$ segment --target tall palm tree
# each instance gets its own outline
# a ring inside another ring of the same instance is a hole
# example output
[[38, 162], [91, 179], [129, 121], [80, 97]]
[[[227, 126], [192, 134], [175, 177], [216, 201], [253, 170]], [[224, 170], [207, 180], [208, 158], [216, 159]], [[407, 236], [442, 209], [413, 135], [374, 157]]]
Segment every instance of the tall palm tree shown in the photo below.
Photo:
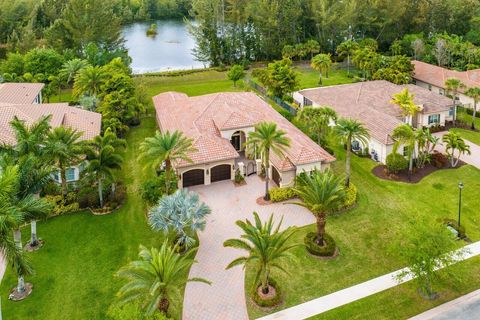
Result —
[[350, 74], [351, 57], [352, 57], [354, 53], [359, 47], [358, 43], [351, 39], [348, 40], [343, 42], [338, 46], [336, 50], [337, 54], [341, 57], [347, 57], [347, 74]]
[[121, 268], [116, 275], [129, 281], [119, 290], [117, 294], [120, 304], [124, 304], [136, 300], [140, 301], [144, 310], [145, 316], [151, 316], [157, 311], [166, 315], [170, 305], [170, 297], [173, 295], [180, 296], [180, 289], [184, 286], [186, 282], [203, 282], [209, 284], [207, 280], [200, 278], [192, 278], [188, 279], [184, 276], [189, 271], [192, 264], [196, 262], [192, 257], [196, 251], [195, 249], [189, 251], [185, 254], [181, 255], [177, 253], [175, 248], [169, 247], [168, 241], [164, 241], [160, 249], [152, 248], [149, 251], [145, 246], [140, 246], [139, 260], [132, 262]]
[[323, 79], [322, 81], [323, 75], [324, 70], [328, 79], [328, 71], [331, 66], [332, 63], [330, 54], [317, 54], [311, 61], [311, 67], [315, 70], [319, 72], [320, 76], [319, 80], [319, 84], [322, 85], [323, 83]]
[[248, 154], [255, 154], [255, 152], [261, 155], [266, 174], [265, 179], [266, 184], [264, 200], [268, 201], [270, 200], [269, 191], [269, 180], [270, 158], [271, 151], [272, 152], [279, 157], [283, 157], [287, 149], [290, 145], [290, 139], [286, 135], [285, 131], [278, 129], [277, 124], [272, 122], [261, 122], [255, 126], [255, 131], [249, 133], [247, 141]]
[[77, 58], [74, 58], [64, 63], [61, 70], [60, 69], [60, 73], [66, 80], [67, 84], [70, 84], [74, 79], [80, 70], [81, 70], [91, 65], [85, 60]]
[[256, 273], [254, 286], [261, 284], [262, 291], [265, 295], [269, 293], [269, 283], [271, 271], [275, 269], [286, 272], [284, 268], [279, 265], [279, 261], [286, 260], [291, 261], [296, 258], [289, 251], [299, 244], [287, 244], [288, 240], [292, 237], [295, 232], [294, 228], [288, 228], [284, 231], [280, 233], [280, 228], [282, 224], [283, 218], [275, 228], [272, 214], [268, 220], [263, 224], [257, 213], [254, 211], [254, 224], [247, 219], [245, 222], [239, 220], [235, 223], [244, 231], [240, 239], [229, 239], [224, 242], [224, 247], [230, 247], [247, 251], [249, 256], [239, 257], [232, 261], [225, 269], [229, 269], [235, 266], [242, 265], [246, 266], [249, 263], [255, 263]]
[[75, 80], [73, 90], [74, 97], [78, 97], [82, 94], [87, 94], [95, 96], [99, 93], [100, 87], [104, 84], [107, 79], [107, 76], [102, 68], [98, 66], [89, 66], [80, 70], [75, 77]]
[[178, 131], [171, 133], [168, 131], [161, 133], [157, 131], [154, 137], [148, 137], [140, 144], [140, 158], [148, 161], [149, 167], [159, 171], [164, 164], [165, 166], [165, 181], [166, 193], [169, 194], [170, 190], [171, 179], [172, 163], [180, 161], [192, 162], [188, 154], [198, 151], [193, 146], [193, 139], [186, 137], [182, 132]]
[[310, 59], [313, 59], [314, 54], [320, 52], [320, 46], [317, 40], [311, 39], [312, 40], [308, 40], [305, 44], [305, 47], [307, 51], [310, 55]]
[[317, 144], [321, 145], [325, 137], [330, 131], [330, 125], [337, 120], [337, 115], [335, 111], [331, 108], [327, 106], [319, 108], [315, 107], [309, 106], [302, 108], [298, 114], [298, 119], [308, 125], [309, 129], [315, 133], [317, 137]]
[[[452, 131], [450, 131], [442, 137], [442, 141], [446, 144], [445, 146], [447, 155], [451, 163], [452, 168], [457, 166], [461, 156], [464, 154], [471, 154], [470, 147], [461, 137], [460, 135]], [[458, 156], [455, 155], [455, 151], [458, 151]]]
[[473, 99], [474, 103], [473, 110], [472, 124], [471, 125], [472, 130], [475, 130], [475, 124], [477, 108], [477, 105], [480, 100], [480, 87], [471, 87], [466, 91], [466, 95]]
[[336, 134], [342, 144], [346, 145], [346, 173], [345, 186], [349, 187], [350, 183], [351, 169], [350, 161], [351, 163], [351, 153], [352, 141], [357, 141], [363, 145], [364, 147], [368, 145], [368, 141], [370, 137], [369, 133], [362, 123], [356, 120], [352, 119], [341, 119], [337, 121], [335, 129]]
[[403, 145], [406, 149], [407, 153], [407, 157], [409, 161], [409, 174], [413, 174], [413, 162], [415, 151], [416, 144], [417, 140], [417, 135], [414, 130], [410, 125], [406, 124], [402, 124], [395, 128], [392, 134], [392, 139], [395, 141], [393, 149], [393, 152], [397, 153], [399, 146]]
[[66, 177], [66, 169], [71, 166], [80, 162], [86, 150], [85, 144], [80, 139], [82, 133], [72, 129], [61, 126], [54, 129], [48, 133], [46, 143], [43, 150], [50, 160], [59, 168], [63, 195], [65, 197], [68, 191]]
[[454, 78], [448, 78], [445, 82], [445, 86], [447, 93], [448, 93], [452, 96], [453, 108], [453, 121], [454, 125], [456, 124], [457, 116], [457, 111], [456, 100], [458, 92], [466, 87], [465, 86], [461, 80]]
[[294, 204], [305, 207], [310, 210], [315, 217], [317, 230], [316, 244], [321, 247], [326, 245], [324, 238], [325, 233], [326, 219], [327, 214], [339, 207], [343, 203], [345, 195], [345, 188], [342, 184], [341, 179], [337, 177], [329, 170], [323, 173], [316, 170], [310, 174], [306, 174], [298, 176], [297, 184], [294, 188], [294, 190], [302, 201], [300, 202], [294, 202]]
[[413, 120], [417, 114], [421, 109], [419, 106], [415, 105], [414, 100], [415, 95], [409, 93], [408, 88], [404, 88], [400, 93], [393, 95], [393, 99], [389, 102], [396, 105], [401, 108], [403, 115], [406, 117], [408, 125], [413, 126]]

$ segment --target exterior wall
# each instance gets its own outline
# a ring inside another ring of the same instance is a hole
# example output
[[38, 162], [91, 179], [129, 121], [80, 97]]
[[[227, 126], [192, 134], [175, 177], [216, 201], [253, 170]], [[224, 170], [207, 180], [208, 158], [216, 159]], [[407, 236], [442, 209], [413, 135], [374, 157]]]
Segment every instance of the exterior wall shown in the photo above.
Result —
[[[419, 80], [415, 80], [415, 84], [420, 87], [425, 88], [433, 92], [443, 95], [445, 95], [445, 91], [444, 89], [427, 83]], [[461, 93], [457, 95], [459, 103], [465, 106], [465, 107], [469, 107], [472, 108], [473, 106], [473, 99]]]
[[183, 188], [183, 173], [195, 169], [200, 169], [204, 170], [204, 179], [205, 185], [210, 185], [211, 183], [210, 169], [213, 167], [224, 164], [230, 165], [232, 169], [231, 172], [231, 180], [234, 180], [235, 172], [234, 164], [236, 160], [232, 159], [230, 160], [220, 161], [216, 162], [189, 166], [176, 169], [177, 178], [178, 182], [177, 185], [179, 189]]
[[450, 116], [448, 111], [443, 111], [445, 112], [440, 112], [425, 114], [418, 114], [418, 115], [417, 119], [419, 127], [431, 127], [436, 125], [434, 124], [428, 124], [428, 118], [430, 115], [439, 114], [440, 116], [440, 120], [439, 125], [443, 126], [444, 124], [445, 126], [445, 121], [451, 120], [453, 118]]
[[279, 171], [281, 179], [279, 188], [280, 187], [284, 187], [293, 186], [294, 182], [295, 182], [296, 172], [295, 170], [291, 170], [287, 171], [282, 171], [284, 172]]

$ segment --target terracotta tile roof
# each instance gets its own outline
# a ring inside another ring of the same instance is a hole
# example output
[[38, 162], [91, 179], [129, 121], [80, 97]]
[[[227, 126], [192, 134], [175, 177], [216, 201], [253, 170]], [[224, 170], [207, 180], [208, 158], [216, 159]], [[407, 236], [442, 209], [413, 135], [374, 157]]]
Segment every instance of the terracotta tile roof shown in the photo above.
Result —
[[429, 84], [431, 84], [437, 87], [445, 89], [445, 81], [449, 78], [456, 78], [460, 80], [468, 87], [480, 87], [480, 69], [465, 71], [461, 72], [461, 71], [452, 70], [444, 68], [434, 65], [419, 61], [411, 61], [414, 66], [414, 73], [413, 78]]
[[[172, 131], [179, 130], [194, 140], [194, 145], [199, 151], [190, 155], [195, 164], [204, 163], [235, 158], [239, 156], [231, 144], [229, 140], [222, 138], [220, 131], [240, 128], [251, 127], [258, 123], [265, 121], [274, 122], [283, 130], [287, 132], [287, 136], [292, 140], [284, 159], [272, 156], [272, 162], [279, 170], [284, 171], [294, 169], [296, 165], [313, 163], [322, 161], [330, 162], [336, 159], [329, 154], [278, 113], [267, 103], [253, 93], [248, 92], [236, 93], [219, 93], [193, 97], [189, 97], [184, 94], [173, 92], [168, 92], [157, 95], [153, 99], [157, 115], [157, 122], [161, 131]], [[178, 167], [191, 165], [184, 162], [176, 165]]]
[[63, 126], [75, 129], [83, 133], [81, 140], [89, 140], [100, 134], [101, 128], [101, 114], [84, 110], [76, 107], [72, 107], [65, 103], [37, 104], [13, 104], [9, 105], [2, 103], [0, 106], [0, 143], [15, 144], [15, 138], [14, 133], [10, 125], [15, 116], [21, 120], [23, 120], [28, 124], [32, 124], [43, 116], [52, 115], [50, 123], [52, 127], [56, 127]]
[[2, 83], [0, 86], [0, 102], [4, 103], [23, 104], [33, 104], [36, 98], [40, 93], [44, 86], [44, 83]]
[[423, 113], [427, 114], [437, 112], [448, 111], [451, 104], [451, 100], [441, 95], [436, 94], [418, 86], [412, 85], [396, 85], [387, 81], [381, 80], [376, 81], [372, 81], [302, 90], [299, 93], [313, 102], [318, 105], [327, 106], [331, 107], [342, 117], [356, 119], [362, 122], [368, 129], [372, 137], [385, 144], [389, 144], [394, 143], [390, 136], [395, 127], [402, 123], [402, 113], [400, 108], [390, 103], [394, 94], [401, 92], [404, 88], [408, 88], [409, 92], [415, 94], [414, 103], [423, 107]]

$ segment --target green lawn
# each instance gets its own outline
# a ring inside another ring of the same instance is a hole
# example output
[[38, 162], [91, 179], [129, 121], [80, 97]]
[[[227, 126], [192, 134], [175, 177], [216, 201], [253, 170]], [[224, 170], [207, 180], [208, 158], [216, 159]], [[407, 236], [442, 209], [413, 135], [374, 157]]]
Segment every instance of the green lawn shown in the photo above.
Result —
[[[451, 130], [458, 133], [464, 138], [478, 145], [480, 145], [480, 131], [475, 131], [463, 129], [456, 128]], [[468, 114], [465, 112], [459, 112], [458, 115], [458, 119], [461, 120], [469, 125], [472, 123], [473, 116]], [[477, 130], [480, 130], [480, 118], [476, 117], [475, 120], [475, 126]]]
[[[248, 307], [250, 316], [254, 318], [322, 296], [404, 267], [396, 255], [389, 250], [389, 244], [396, 238], [396, 233], [405, 227], [407, 220], [425, 217], [433, 223], [440, 217], [456, 218], [458, 193], [457, 184], [460, 179], [465, 183], [462, 217], [462, 222], [472, 240], [480, 240], [480, 213], [477, 209], [480, 205], [480, 199], [477, 195], [480, 185], [480, 171], [470, 165], [458, 169], [439, 171], [425, 178], [418, 184], [408, 184], [381, 180], [372, 175], [371, 170], [376, 164], [369, 159], [354, 157], [352, 162], [353, 176], [352, 181], [359, 189], [359, 201], [357, 207], [340, 215], [328, 217], [327, 232], [334, 237], [340, 250], [340, 255], [334, 260], [320, 260], [308, 255], [304, 248], [296, 248], [294, 252], [298, 258], [296, 262], [289, 261], [284, 263], [285, 268], [290, 271], [289, 275], [272, 273], [285, 290], [285, 303], [279, 308], [266, 312], [255, 307], [249, 300]], [[370, 305], [363, 310], [365, 317], [375, 319], [390, 316], [387, 309]], [[406, 309], [405, 312], [418, 302], [413, 291], [412, 295], [398, 297]], [[338, 173], [344, 173], [344, 152], [337, 148], [338, 161], [334, 164], [334, 170]], [[459, 292], [447, 292], [448, 297], [457, 296], [469, 288], [480, 285], [480, 279], [476, 278], [463, 286]], [[304, 235], [309, 231], [313, 231], [313, 226], [301, 227], [292, 241], [302, 243]], [[253, 268], [248, 266], [246, 278], [246, 290], [251, 290], [253, 279]], [[434, 305], [433, 303], [420, 303], [415, 310], [424, 310]], [[350, 317], [338, 313], [336, 319], [347, 319]], [[471, 265], [480, 272], [480, 265]]]
[[[313, 70], [310, 66], [306, 65], [297, 65], [294, 69], [300, 73], [300, 89], [310, 88], [319, 86], [319, 72]], [[347, 71], [342, 69], [332, 68], [329, 73], [329, 77], [327, 78], [323, 75], [323, 86], [328, 86], [341, 84], [345, 84], [354, 82], [353, 77], [348, 77]], [[353, 72], [350, 73], [353, 75]]]

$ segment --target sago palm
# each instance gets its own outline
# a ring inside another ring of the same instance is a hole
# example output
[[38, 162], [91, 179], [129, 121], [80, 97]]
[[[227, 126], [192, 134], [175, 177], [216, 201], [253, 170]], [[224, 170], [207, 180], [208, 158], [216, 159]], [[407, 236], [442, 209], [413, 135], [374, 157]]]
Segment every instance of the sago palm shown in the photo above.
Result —
[[270, 157], [271, 151], [277, 156], [282, 158], [290, 145], [290, 139], [286, 135], [285, 131], [278, 129], [277, 124], [270, 122], [263, 122], [255, 125], [255, 131], [249, 133], [247, 141], [248, 154], [255, 154], [255, 152], [260, 153], [266, 174], [265, 179], [266, 184], [265, 189], [265, 194], [264, 199], [268, 201], [270, 200], [269, 191], [269, 179]]
[[457, 95], [460, 91], [461, 90], [465, 88], [465, 84], [460, 80], [456, 78], [448, 78], [445, 82], [445, 88], [447, 92], [448, 93], [452, 96], [453, 108], [453, 119], [454, 125], [455, 125], [457, 118], [457, 110], [456, 103]]
[[467, 90], [466, 93], [467, 96], [473, 99], [474, 103], [473, 108], [473, 113], [472, 122], [471, 126], [472, 130], [475, 130], [475, 123], [476, 119], [477, 105], [480, 100], [480, 87], [472, 87]]
[[189, 279], [185, 277], [194, 261], [193, 256], [196, 250], [190, 250], [185, 254], [181, 255], [177, 253], [175, 248], [169, 247], [168, 241], [164, 241], [160, 249], [153, 248], [149, 249], [140, 245], [139, 260], [133, 261], [123, 267], [117, 272], [117, 276], [127, 280], [127, 283], [121, 288], [117, 294], [120, 304], [125, 304], [132, 301], [140, 301], [144, 310], [145, 316], [151, 316], [157, 311], [166, 315], [170, 305], [170, 300], [172, 296], [181, 297], [181, 290], [186, 282], [196, 281], [210, 284], [207, 280], [200, 278], [191, 278]]
[[332, 63], [330, 54], [317, 54], [311, 61], [311, 67], [315, 70], [319, 72], [320, 76], [319, 80], [319, 84], [322, 85], [323, 83], [323, 79], [322, 81], [324, 71], [326, 74], [327, 79], [328, 77], [328, 71], [331, 66]]
[[148, 160], [148, 166], [156, 170], [160, 170], [164, 164], [165, 166], [165, 181], [166, 193], [169, 194], [170, 190], [171, 178], [172, 164], [179, 161], [193, 162], [190, 158], [189, 154], [197, 151], [193, 146], [193, 140], [185, 136], [182, 132], [178, 131], [171, 133], [168, 131], [161, 133], [157, 131], [154, 137], [148, 137], [140, 144], [140, 159]]
[[346, 145], [346, 175], [345, 184], [348, 188], [350, 183], [351, 169], [351, 151], [352, 141], [356, 141], [360, 143], [365, 147], [368, 146], [368, 141], [370, 137], [369, 133], [362, 123], [356, 120], [352, 119], [347, 119], [343, 118], [343, 119], [338, 120], [335, 129], [336, 136], [338, 137], [342, 144]]
[[101, 87], [107, 79], [107, 77], [104, 71], [101, 67], [97, 66], [89, 66], [80, 70], [75, 77], [75, 80], [73, 89], [73, 93], [75, 97], [79, 97], [80, 95], [85, 94], [96, 96], [99, 92]]
[[298, 176], [297, 184], [294, 189], [296, 193], [302, 201], [292, 203], [309, 209], [316, 218], [317, 236], [315, 241], [318, 246], [322, 247], [326, 245], [324, 239], [327, 214], [338, 208], [343, 204], [345, 196], [345, 188], [342, 183], [340, 178], [335, 176], [331, 171], [321, 172], [316, 170], [309, 174], [305, 174]]
[[232, 261], [225, 269], [229, 269], [235, 266], [242, 265], [245, 267], [248, 263], [253, 263], [255, 267], [256, 271], [254, 286], [261, 285], [262, 291], [266, 295], [269, 291], [269, 281], [272, 270], [277, 269], [284, 272], [287, 272], [280, 264], [282, 260], [292, 261], [296, 258], [288, 251], [299, 245], [289, 243], [289, 239], [294, 235], [294, 229], [289, 228], [282, 232], [279, 231], [282, 224], [283, 218], [277, 226], [274, 226], [273, 215], [263, 224], [257, 213], [254, 211], [254, 224], [247, 219], [245, 222], [240, 220], [235, 223], [244, 231], [240, 239], [229, 239], [224, 242], [224, 246], [243, 250], [248, 252], [247, 256], [240, 257]]
[[399, 94], [394, 94], [392, 100], [389, 102], [396, 105], [401, 109], [403, 114], [407, 119], [407, 123], [411, 126], [413, 126], [413, 120], [418, 112], [422, 109], [414, 103], [414, 99], [415, 95], [414, 94], [410, 94], [407, 88], [404, 88]]
[[392, 139], [395, 141], [393, 149], [393, 152], [397, 153], [399, 147], [403, 145], [406, 149], [407, 153], [407, 157], [409, 161], [409, 174], [412, 174], [413, 170], [413, 162], [416, 144], [417, 140], [417, 136], [414, 130], [410, 125], [406, 124], [402, 124], [395, 128], [392, 134]]

